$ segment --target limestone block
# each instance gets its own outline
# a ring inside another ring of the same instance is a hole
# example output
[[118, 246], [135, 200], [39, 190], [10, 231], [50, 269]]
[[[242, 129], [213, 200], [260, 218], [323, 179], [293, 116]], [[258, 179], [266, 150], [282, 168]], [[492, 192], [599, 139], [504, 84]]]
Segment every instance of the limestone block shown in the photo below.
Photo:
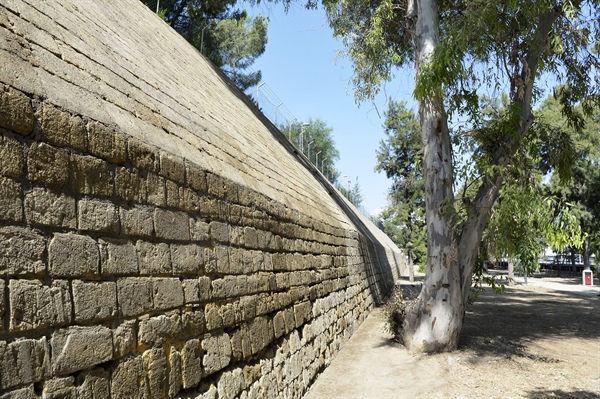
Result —
[[88, 195], [112, 196], [113, 192], [113, 178], [108, 163], [100, 159], [87, 156], [82, 156], [71, 153], [71, 169], [70, 182], [72, 191], [79, 194]]
[[0, 389], [4, 390], [13, 387], [37, 382], [42, 380], [50, 375], [49, 349], [46, 337], [43, 337], [38, 340], [34, 339], [18, 339], [10, 343], [4, 341], [0, 341]]
[[0, 399], [40, 399], [37, 395], [35, 390], [34, 385], [29, 385], [31, 386], [10, 391], [4, 394], [0, 395]]
[[114, 358], [120, 358], [132, 353], [135, 347], [135, 334], [136, 320], [128, 320], [118, 324], [114, 325], [112, 329]]
[[181, 351], [182, 369], [182, 385], [184, 389], [196, 386], [200, 383], [202, 372], [202, 357], [203, 353], [199, 339], [193, 339], [186, 341]]
[[183, 279], [183, 287], [185, 304], [194, 304], [200, 302], [200, 298], [199, 283], [198, 279]]
[[146, 177], [146, 182], [148, 193], [147, 201], [149, 205], [153, 205], [158, 207], [162, 207], [166, 206], [166, 196], [165, 179], [162, 177], [152, 173], [148, 173]]
[[185, 168], [183, 159], [170, 154], [165, 152], [160, 152], [160, 175], [164, 177], [180, 184], [184, 184], [185, 180]]
[[209, 224], [203, 220], [194, 218], [190, 218], [190, 236], [193, 241], [208, 241], [209, 237]]
[[148, 195], [147, 181], [141, 177], [139, 173], [131, 172], [123, 167], [117, 167], [115, 170], [115, 194], [124, 201], [138, 203], [142, 204], [146, 202]]
[[78, 225], [80, 230], [110, 233], [118, 233], [120, 228], [119, 214], [116, 206], [112, 202], [91, 198], [84, 198], [78, 201]]
[[75, 322], [90, 321], [100, 321], [117, 316], [117, 307], [116, 282], [86, 282], [79, 280], [73, 280], [72, 285]]
[[153, 220], [153, 210], [147, 207], [134, 206], [128, 209], [126, 208], [120, 208], [121, 233], [131, 236], [151, 237], [154, 231]]
[[153, 307], [153, 287], [151, 279], [147, 278], [140, 278], [128, 277], [126, 278], [122, 278], [117, 281], [117, 288], [119, 309], [123, 317], [137, 316], [150, 311]]
[[171, 347], [169, 355], [169, 381], [168, 396], [171, 398], [175, 397], [178, 394], [182, 387], [182, 365], [181, 356], [180, 352], [173, 347]]
[[181, 320], [179, 314], [172, 314], [170, 315], [161, 315], [140, 320], [138, 328], [138, 343], [142, 345], [162, 345], [168, 340], [177, 337], [180, 333], [182, 329]]
[[182, 188], [176, 183], [170, 180], [166, 179], [165, 178], [166, 200], [167, 207], [176, 208], [185, 210], [183, 203], [183, 197], [184, 193]]
[[9, 285], [10, 320], [9, 328], [11, 332], [35, 330], [35, 329], [68, 324], [71, 320], [71, 300], [68, 282], [63, 280], [54, 280], [50, 286], [43, 285], [39, 280], [10, 280]]
[[238, 278], [234, 276], [226, 276], [223, 278], [213, 280], [211, 284], [212, 288], [211, 292], [214, 298], [231, 298], [237, 296], [237, 288]]
[[215, 221], [210, 223], [209, 228], [210, 240], [220, 243], [229, 243], [229, 228], [227, 224]]
[[155, 173], [159, 171], [158, 154], [158, 150], [155, 148], [137, 139], [130, 138], [127, 142], [128, 159], [131, 163], [133, 167]]
[[258, 238], [257, 231], [255, 228], [251, 227], [245, 227], [244, 229], [245, 243], [246, 247], [254, 249], [258, 249]]
[[228, 366], [231, 360], [232, 353], [231, 348], [230, 337], [226, 332], [218, 335], [206, 335], [202, 341], [202, 348], [204, 351], [203, 361], [202, 362], [206, 375], [209, 375]]
[[3, 209], [0, 213], [0, 220], [5, 221], [15, 221], [19, 222], [23, 220], [23, 213], [22, 190], [21, 184], [16, 182], [11, 179], [0, 176], [0, 209]]
[[279, 312], [275, 313], [277, 314], [273, 317], [273, 322], [274, 334], [275, 338], [279, 338], [285, 334], [285, 323], [284, 312]]
[[78, 370], [82, 370], [104, 362], [110, 360], [113, 355], [113, 347], [111, 331], [109, 328], [102, 326], [95, 326], [87, 327], [73, 326], [68, 328], [56, 331], [52, 335], [50, 343], [52, 348], [52, 370], [57, 375], [71, 373]]
[[181, 316], [182, 334], [187, 337], [192, 336], [199, 336], [206, 331], [206, 325], [205, 314], [203, 309], [195, 308], [192, 310], [187, 310], [182, 312]]
[[5, 227], [0, 227], [0, 276], [11, 276], [29, 274], [39, 274], [44, 272], [46, 267], [44, 261], [44, 257], [46, 250], [46, 238], [38, 233], [34, 230], [13, 226], [7, 226]]
[[211, 279], [207, 276], [203, 276], [198, 279], [199, 287], [199, 298], [201, 302], [209, 301], [212, 297], [211, 283]]
[[242, 370], [238, 369], [233, 369], [235, 370], [223, 372], [218, 382], [217, 389], [219, 398], [237, 398], [241, 399], [240, 392], [244, 387], [244, 379], [242, 374]]
[[269, 325], [269, 323], [266, 317], [256, 317], [249, 325], [249, 336], [252, 353], [255, 354], [259, 352], [267, 346], [274, 338], [274, 334], [273, 327]]
[[88, 144], [88, 150], [90, 154], [106, 160], [114, 164], [120, 165], [125, 163], [126, 157], [126, 140], [124, 135], [117, 132], [98, 122], [93, 121], [87, 124]]
[[[0, 320], [4, 320], [5, 308], [6, 304], [5, 303], [5, 284], [3, 280], [0, 280], [0, 296], [1, 294], [0, 301]], [[0, 326], [0, 333], [4, 333], [4, 325], [3, 322]]]
[[27, 162], [28, 177], [31, 181], [41, 183], [45, 185], [61, 188], [65, 186], [68, 182], [69, 172], [69, 153], [63, 149], [57, 148], [41, 142], [34, 142], [29, 147]]
[[164, 310], [183, 306], [184, 302], [184, 294], [182, 284], [179, 278], [155, 278], [151, 281], [153, 282], [154, 302], [154, 310]]
[[22, 177], [24, 170], [24, 147], [13, 135], [7, 132], [0, 136], [0, 174], [8, 177], [17, 178]]
[[74, 384], [74, 377], [70, 377], [60, 378], [55, 378], [45, 381], [44, 386], [42, 392], [42, 398], [47, 399], [76, 399], [76, 390]]
[[99, 253], [96, 241], [89, 237], [70, 233], [55, 233], [48, 247], [49, 259], [49, 271], [51, 276], [56, 277], [83, 277], [99, 274]]
[[303, 324], [310, 319], [312, 308], [311, 302], [307, 301], [302, 303], [294, 305], [294, 311], [295, 325], [297, 329]]
[[154, 224], [157, 237], [170, 240], [189, 241], [190, 237], [189, 226], [189, 218], [187, 214], [183, 212], [178, 212], [161, 209], [156, 209], [154, 215]]
[[206, 172], [201, 169], [196, 165], [186, 161], [185, 164], [186, 169], [185, 171], [186, 175], [186, 179], [187, 185], [198, 193], [203, 194], [207, 192], [207, 183]]
[[132, 242], [127, 240], [108, 238], [99, 238], [100, 258], [100, 263], [101, 273], [104, 275], [129, 275], [138, 273], [138, 265], [136, 249]]
[[188, 275], [192, 275], [196, 276], [202, 274], [203, 270], [203, 248], [195, 244], [171, 244], [171, 257], [173, 272], [173, 274], [179, 276]]
[[144, 352], [142, 355], [145, 371], [148, 379], [149, 399], [161, 399], [165, 397], [168, 385], [168, 364], [166, 354], [163, 348], [152, 348]]
[[180, 200], [180, 205], [183, 210], [189, 213], [195, 214], [199, 213], [201, 206], [200, 196], [193, 190], [187, 187], [179, 188]]
[[171, 250], [169, 244], [161, 243], [155, 244], [139, 240], [138, 240], [136, 244], [137, 257], [138, 261], [140, 274], [148, 274], [152, 275], [167, 274], [171, 274], [172, 269], [171, 262]]
[[110, 385], [107, 372], [102, 369], [95, 369], [83, 372], [77, 377], [80, 382], [77, 387], [77, 399], [104, 399], [109, 397], [110, 393]]
[[111, 398], [146, 399], [149, 395], [147, 381], [145, 377], [144, 364], [143, 360], [141, 356], [134, 357], [125, 359], [118, 363], [112, 373], [111, 380]]
[[209, 197], [200, 197], [199, 199], [200, 205], [199, 214], [204, 217], [212, 219], [216, 219], [220, 218], [219, 203], [217, 199]]
[[39, 120], [43, 137], [51, 144], [61, 147], [68, 147], [82, 151], [86, 149], [87, 145], [84, 125], [80, 117], [71, 115], [67, 112], [59, 110], [49, 103], [42, 102], [36, 111], [36, 118]]
[[33, 110], [30, 98], [23, 93], [7, 86], [2, 85], [0, 88], [0, 127], [5, 128], [24, 135], [29, 134], [33, 129]]
[[30, 224], [57, 227], [63, 227], [73, 229], [77, 228], [76, 209], [76, 202], [74, 198], [70, 197], [63, 193], [59, 193], [40, 187], [35, 187], [25, 195], [25, 214], [27, 220]]
[[225, 273], [236, 274], [241, 274], [245, 272], [244, 265], [244, 250], [240, 248], [229, 248], [229, 260], [227, 269], [218, 269], [219, 272], [225, 274]]
[[237, 329], [230, 337], [230, 342], [232, 350], [232, 359], [231, 357], [232, 362], [237, 362], [243, 360], [244, 357], [242, 345], [243, 339], [243, 335], [244, 329]]

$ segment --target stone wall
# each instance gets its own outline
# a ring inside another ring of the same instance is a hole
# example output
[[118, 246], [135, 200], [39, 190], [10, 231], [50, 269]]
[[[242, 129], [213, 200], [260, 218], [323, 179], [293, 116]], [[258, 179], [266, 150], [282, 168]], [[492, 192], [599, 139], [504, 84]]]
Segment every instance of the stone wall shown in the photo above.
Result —
[[300, 398], [376, 303], [380, 301], [403, 269], [401, 252], [353, 208], [215, 68], [137, 0], [0, 0], [0, 398], [234, 398]]

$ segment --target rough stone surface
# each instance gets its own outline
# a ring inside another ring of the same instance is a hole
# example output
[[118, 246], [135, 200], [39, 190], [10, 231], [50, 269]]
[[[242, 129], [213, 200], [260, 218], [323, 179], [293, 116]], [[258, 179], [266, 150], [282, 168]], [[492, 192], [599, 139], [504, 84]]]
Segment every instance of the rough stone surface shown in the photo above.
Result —
[[230, 339], [228, 333], [223, 333], [223, 334], [215, 336], [210, 335], [205, 337], [202, 342], [202, 348], [205, 352], [202, 363], [207, 375], [211, 374], [226, 367], [230, 362], [232, 353]]
[[174, 244], [171, 247], [171, 257], [173, 272], [178, 275], [198, 275], [202, 273], [203, 267], [203, 252], [200, 246], [193, 244], [186, 245]]
[[183, 306], [184, 302], [184, 296], [182, 282], [177, 278], [155, 278], [153, 281], [153, 287], [154, 309], [159, 310], [164, 310], [173, 308]]
[[108, 373], [101, 369], [95, 369], [93, 370], [84, 372], [78, 377], [81, 382], [77, 389], [77, 399], [101, 399], [108, 398], [110, 394], [110, 385]]
[[56, 233], [52, 239], [48, 247], [49, 259], [49, 271], [52, 276], [61, 277], [81, 277], [95, 275], [99, 273], [99, 255], [98, 246], [95, 240], [87, 236], [72, 234]]
[[0, 127], [8, 129], [24, 135], [26, 135], [33, 130], [33, 111], [30, 99], [23, 93], [1, 84], [0, 91]]
[[69, 156], [68, 152], [62, 149], [54, 147], [44, 143], [33, 143], [28, 149], [27, 168], [30, 180], [59, 188], [65, 187], [68, 182], [69, 172]]
[[5, 227], [0, 227], [0, 276], [11, 276], [43, 273], [46, 268], [44, 257], [46, 253], [46, 238], [34, 230], [13, 226], [7, 226]]
[[50, 368], [48, 343], [45, 336], [38, 340], [34, 339], [18, 339], [14, 342], [8, 343], [4, 341], [0, 341], [0, 374], [0, 389], [4, 389], [40, 381], [50, 375]]
[[134, 275], [138, 273], [138, 264], [136, 250], [135, 246], [128, 240], [107, 238], [99, 238], [100, 252], [100, 263], [101, 273], [104, 275]]
[[79, 280], [73, 280], [72, 285], [75, 321], [79, 322], [92, 321], [100, 321], [112, 318], [117, 315], [117, 307], [116, 282], [86, 282]]
[[122, 361], [118, 364], [112, 373], [111, 380], [111, 398], [118, 398], [144, 399], [148, 397], [148, 386], [144, 377], [144, 366], [142, 356], [137, 356]]
[[80, 230], [94, 231], [106, 233], [118, 233], [120, 228], [120, 223], [118, 210], [116, 206], [110, 202], [107, 201], [85, 198], [78, 201], [78, 225]]
[[139, 270], [141, 274], [161, 275], [166, 274], [171, 274], [172, 269], [171, 264], [171, 251], [169, 245], [164, 243], [155, 244], [139, 240], [136, 244], [137, 257], [139, 266]]
[[128, 278], [122, 278], [118, 280], [117, 285], [119, 309], [122, 316], [126, 317], [133, 316], [137, 316], [152, 310], [153, 306], [153, 287], [152, 280], [145, 278], [136, 278], [130, 277]]
[[35, 187], [29, 192], [25, 194], [25, 213], [28, 223], [35, 225], [48, 226], [55, 226], [73, 229], [77, 227], [76, 212], [76, 203], [75, 199], [63, 193], [59, 193], [51, 190], [40, 187]]
[[38, 280], [10, 280], [9, 285], [10, 321], [10, 332], [33, 330], [46, 327], [64, 325], [71, 322], [71, 315], [72, 305], [68, 282], [63, 280], [54, 280], [50, 286], [45, 285]]
[[187, 241], [190, 239], [189, 226], [189, 216], [183, 212], [177, 212], [160, 209], [156, 209], [154, 216], [154, 223], [156, 235], [160, 238], [170, 240]]
[[0, 220], [20, 222], [23, 218], [22, 186], [18, 183], [11, 179], [0, 176], [0, 207], [3, 211], [0, 215]]
[[24, 172], [24, 147], [18, 139], [7, 132], [0, 136], [0, 174], [9, 177], [17, 179], [22, 176]]
[[79, 370], [82, 370], [101, 363], [111, 359], [113, 352], [111, 330], [102, 326], [82, 327], [74, 326], [66, 329], [56, 331], [51, 337], [52, 357], [51, 361], [53, 372], [57, 374], [65, 374]]
[[124, 136], [97, 122], [91, 122], [87, 124], [88, 142], [88, 149], [91, 154], [115, 164], [123, 164], [126, 159], [126, 141]]
[[133, 207], [129, 209], [121, 208], [120, 211], [120, 217], [122, 233], [130, 236], [147, 237], [151, 237], [154, 231], [153, 220], [153, 212], [151, 208], [141, 207]]

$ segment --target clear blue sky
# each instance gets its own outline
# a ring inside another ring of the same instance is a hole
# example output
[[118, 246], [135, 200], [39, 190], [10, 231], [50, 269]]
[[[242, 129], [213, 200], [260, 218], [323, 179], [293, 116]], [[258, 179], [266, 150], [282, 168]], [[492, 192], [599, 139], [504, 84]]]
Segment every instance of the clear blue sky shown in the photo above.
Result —
[[382, 126], [388, 97], [414, 104], [411, 96], [413, 76], [409, 74], [398, 74], [393, 82], [385, 86], [376, 100], [376, 107], [370, 103], [356, 104], [351, 81], [353, 72], [350, 60], [338, 57], [338, 53], [344, 49], [342, 43], [334, 39], [323, 10], [306, 10], [297, 2], [286, 15], [281, 4], [264, 3], [254, 8], [246, 7], [252, 15], [260, 14], [269, 17], [268, 41], [265, 53], [254, 64], [253, 69], [262, 71], [263, 81], [299, 122], [312, 118], [322, 118], [333, 130], [333, 138], [341, 156], [335, 166], [345, 178], [340, 178], [345, 185], [350, 179], [353, 185], [357, 178], [364, 197], [363, 205], [369, 213], [387, 205], [387, 193], [391, 183], [384, 174], [375, 172], [376, 154], [380, 141], [385, 137]]

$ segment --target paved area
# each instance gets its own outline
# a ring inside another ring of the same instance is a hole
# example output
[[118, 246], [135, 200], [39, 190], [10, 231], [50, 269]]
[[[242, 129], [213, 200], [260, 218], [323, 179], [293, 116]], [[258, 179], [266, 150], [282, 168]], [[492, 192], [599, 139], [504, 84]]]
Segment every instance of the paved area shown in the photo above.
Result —
[[[444, 383], [444, 374], [448, 372], [436, 361], [425, 356], [410, 354], [401, 346], [390, 341], [390, 337], [384, 330], [384, 320], [381, 309], [377, 308], [367, 318], [346, 344], [330, 365], [319, 377], [304, 399], [375, 399], [430, 398], [437, 397]], [[594, 298], [600, 301], [598, 279], [594, 279], [594, 286], [582, 286], [581, 278], [529, 277], [527, 284]], [[423, 378], [417, 374], [416, 362], [431, 362], [426, 366], [432, 378]], [[402, 392], [400, 381], [409, 381], [414, 388], [410, 393]], [[518, 284], [524, 284], [523, 277], [517, 277], [514, 281]]]

